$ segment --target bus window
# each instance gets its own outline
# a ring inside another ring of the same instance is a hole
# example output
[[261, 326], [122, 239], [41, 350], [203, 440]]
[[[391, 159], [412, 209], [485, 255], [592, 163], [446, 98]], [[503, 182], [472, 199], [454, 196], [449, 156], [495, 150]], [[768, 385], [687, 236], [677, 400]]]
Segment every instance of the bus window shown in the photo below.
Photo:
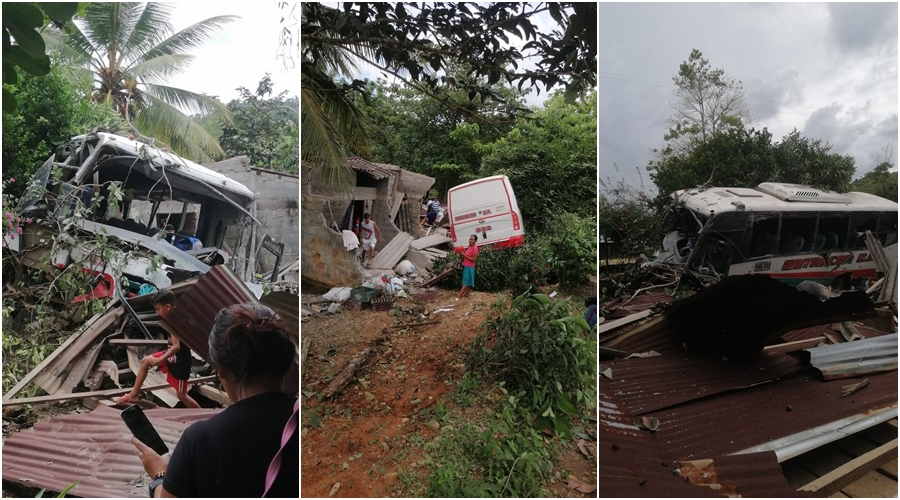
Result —
[[880, 214], [878, 231], [875, 234], [884, 246], [896, 244], [898, 240], [898, 214], [895, 212], [884, 212]]
[[808, 214], [783, 214], [779, 242], [778, 254], [794, 254], [811, 250], [814, 244], [814, 235], [816, 227], [816, 216]]
[[851, 230], [847, 246], [848, 250], [866, 249], [865, 238], [866, 231], [872, 231], [876, 236], [880, 236], [877, 232], [878, 212], [861, 212], [852, 214], [851, 221]]
[[818, 233], [817, 240], [814, 249], [821, 243], [822, 245], [818, 250], [826, 251], [843, 249], [846, 245], [847, 234], [850, 218], [847, 216], [830, 216], [826, 214], [820, 214]]
[[752, 225], [751, 257], [758, 257], [766, 255], [771, 255], [775, 253], [777, 242], [779, 222], [778, 216], [772, 216], [772, 217], [755, 221]]
[[749, 256], [749, 234], [747, 230], [750, 223], [750, 214], [746, 212], [727, 212], [717, 215], [714, 219], [707, 233], [709, 238], [708, 242], [716, 241], [721, 255], [711, 259], [713, 267], [718, 271], [724, 271], [723, 265], [727, 262], [733, 263], [746, 261]]

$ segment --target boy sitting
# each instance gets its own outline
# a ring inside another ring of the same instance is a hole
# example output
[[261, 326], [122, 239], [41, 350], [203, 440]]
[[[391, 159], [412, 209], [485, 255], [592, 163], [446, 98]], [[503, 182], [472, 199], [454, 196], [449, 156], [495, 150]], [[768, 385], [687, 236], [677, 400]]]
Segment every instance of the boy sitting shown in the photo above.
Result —
[[[187, 394], [191, 369], [191, 351], [187, 346], [182, 344], [176, 336], [170, 335], [167, 350], [158, 352], [143, 358], [136, 378], [134, 387], [130, 393], [115, 399], [119, 403], [125, 403], [138, 400], [141, 387], [151, 366], [158, 366], [161, 372], [166, 373], [168, 382], [176, 391], [178, 399], [190, 408], [200, 408], [199, 404]], [[167, 289], [161, 289], [155, 295], [153, 301], [154, 308], [159, 316], [164, 319], [169, 316], [174, 309], [176, 300], [174, 293]]]

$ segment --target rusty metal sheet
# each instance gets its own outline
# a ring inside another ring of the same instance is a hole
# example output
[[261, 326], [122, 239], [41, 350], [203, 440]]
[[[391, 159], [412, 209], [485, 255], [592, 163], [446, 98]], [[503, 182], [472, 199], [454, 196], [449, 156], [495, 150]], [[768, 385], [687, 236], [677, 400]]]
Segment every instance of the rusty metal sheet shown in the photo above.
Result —
[[723, 456], [712, 459], [690, 461], [681, 464], [681, 472], [692, 484], [702, 488], [715, 488], [722, 496], [752, 498], [812, 497], [810, 492], [799, 492], [790, 487], [774, 452], [768, 451], [750, 454], [733, 456]]
[[889, 372], [866, 376], [871, 381], [868, 387], [846, 398], [839, 398], [841, 386], [850, 383], [847, 379], [821, 382], [821, 375], [813, 373], [800, 373], [784, 378], [776, 383], [764, 384], [714, 397], [696, 400], [678, 407], [649, 413], [659, 420], [659, 430], [653, 435], [666, 443], [666, 452], [673, 460], [715, 456], [733, 453], [859, 414], [897, 405], [897, 373]]
[[619, 400], [624, 411], [633, 416], [638, 416], [683, 403], [766, 382], [806, 369], [807, 365], [792, 357], [782, 353], [762, 352], [734, 359], [687, 351], [649, 358], [638, 358], [617, 360], [605, 363], [612, 369], [613, 379], [608, 385]]
[[612, 312], [611, 316], [606, 319], [608, 320], [626, 316], [649, 309], [655, 304], [666, 304], [674, 302], [674, 297], [665, 293], [660, 292], [658, 293], [643, 293], [630, 300], [630, 297], [621, 298], [609, 303], [604, 304], [602, 308]]
[[898, 334], [891, 334], [850, 342], [807, 349], [803, 351], [803, 358], [820, 371], [826, 380], [854, 377], [887, 371], [896, 371], [898, 367]]
[[255, 297], [241, 280], [226, 266], [219, 265], [213, 267], [177, 299], [176, 307], [169, 317], [162, 320], [162, 325], [167, 331], [172, 332], [204, 360], [208, 358], [208, 338], [216, 316], [221, 309], [236, 304], [257, 301]]
[[268, 293], [259, 302], [269, 307], [279, 315], [284, 322], [295, 343], [299, 343], [299, 327], [300, 323], [299, 318], [299, 296], [286, 291]]
[[[791, 342], [810, 339], [823, 336], [827, 333], [840, 341], [844, 340], [838, 327], [840, 323], [820, 325], [794, 330], [783, 334], [779, 337], [785, 342]], [[890, 334], [891, 333], [879, 330], [860, 324], [855, 324], [857, 331], [866, 339]]]
[[385, 179], [394, 173], [389, 169], [359, 157], [348, 157], [347, 159], [349, 166], [355, 170], [363, 172], [377, 180]]
[[[76, 481], [80, 482], [71, 492], [72, 496], [113, 498], [118, 497], [146, 497], [149, 480], [130, 440], [131, 434], [120, 417], [120, 411], [106, 406], [100, 406], [90, 413], [58, 416], [49, 421], [40, 421], [31, 429], [14, 434], [5, 440], [2, 450], [2, 479], [52, 491], [60, 491]], [[144, 411], [171, 451], [183, 432], [190, 424], [210, 418], [221, 410], [199, 409], [152, 409]]]

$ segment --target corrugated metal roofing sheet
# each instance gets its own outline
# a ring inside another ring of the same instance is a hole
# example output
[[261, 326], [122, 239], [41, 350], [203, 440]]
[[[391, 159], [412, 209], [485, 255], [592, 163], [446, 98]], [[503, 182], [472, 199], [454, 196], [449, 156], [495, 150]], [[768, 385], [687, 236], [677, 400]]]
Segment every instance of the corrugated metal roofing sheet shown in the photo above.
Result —
[[681, 465], [682, 474], [693, 484], [714, 488], [723, 496], [755, 498], [804, 497], [813, 496], [808, 492], [799, 492], [790, 487], [774, 452], [769, 451], [744, 455], [719, 457], [714, 459], [687, 462]]
[[806, 365], [786, 354], [762, 352], [749, 356], [733, 359], [693, 352], [684, 351], [650, 358], [637, 358], [617, 360], [605, 364], [612, 369], [613, 380], [607, 384], [619, 400], [623, 410], [634, 417], [679, 404], [768, 381], [804, 370]]
[[[90, 413], [58, 416], [49, 421], [37, 422], [33, 428], [13, 435], [4, 441], [2, 452], [2, 479], [34, 487], [45, 488], [52, 491], [61, 491], [77, 480], [78, 485], [71, 491], [71, 495], [85, 497], [146, 497], [149, 480], [130, 440], [131, 434], [120, 417], [120, 411], [106, 406], [101, 406]], [[221, 410], [199, 409], [153, 409], [144, 411], [171, 451], [183, 432], [190, 424], [210, 418]]]
[[170, 315], [162, 321], [163, 327], [177, 336], [202, 358], [208, 359], [208, 338], [216, 316], [222, 308], [239, 303], [256, 302], [255, 296], [249, 291], [244, 283], [226, 266], [213, 266], [199, 281], [177, 299], [176, 307]]
[[[810, 339], [823, 336], [827, 333], [831, 335], [840, 341], [844, 340], [839, 328], [839, 322], [833, 324], [819, 325], [792, 331], [782, 334], [780, 338], [785, 342], [791, 342]], [[865, 339], [886, 335], [890, 333], [859, 324], [854, 325], [858, 331]]]
[[348, 157], [347, 159], [349, 166], [355, 170], [364, 172], [375, 179], [378, 180], [384, 179], [390, 176], [393, 172], [388, 168], [381, 166], [359, 157]]
[[658, 292], [660, 293], [644, 293], [639, 295], [632, 299], [630, 297], [621, 298], [612, 302], [604, 304], [602, 308], [613, 312], [608, 319], [614, 319], [649, 309], [656, 303], [667, 304], [674, 301], [674, 297], [666, 293]]
[[887, 371], [895, 371], [898, 367], [898, 334], [891, 334], [878, 337], [833, 345], [818, 347], [804, 350], [805, 356], [814, 367], [820, 370], [826, 380], [845, 378]]

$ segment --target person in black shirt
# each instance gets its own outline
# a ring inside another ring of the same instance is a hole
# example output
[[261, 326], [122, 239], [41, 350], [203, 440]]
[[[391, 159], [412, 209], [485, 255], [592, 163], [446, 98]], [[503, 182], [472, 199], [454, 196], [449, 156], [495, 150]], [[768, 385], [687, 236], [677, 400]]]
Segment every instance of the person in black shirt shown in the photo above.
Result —
[[[176, 392], [178, 399], [190, 408], [200, 408], [199, 404], [188, 395], [190, 372], [191, 374], [191, 352], [188, 346], [184, 344], [174, 335], [170, 335], [168, 343], [168, 349], [143, 358], [135, 380], [135, 384], [131, 392], [115, 399], [119, 403], [125, 403], [132, 402], [137, 400], [143, 383], [151, 366], [158, 366], [161, 372], [166, 373], [168, 382]], [[153, 301], [154, 308], [161, 318], [167, 318], [174, 308], [176, 299], [174, 293], [167, 289], [161, 289], [155, 295]]]
[[[282, 388], [296, 355], [296, 346], [291, 340], [280, 318], [268, 307], [254, 303], [231, 306], [220, 311], [209, 338], [209, 362], [215, 368], [232, 405], [208, 420], [195, 423], [185, 430], [171, 455], [160, 456], [135, 438], [131, 440], [138, 450], [146, 471], [154, 480], [150, 483], [151, 497], [258, 497], [299, 498], [299, 466], [298, 399], [293, 395], [283, 393]], [[273, 457], [280, 455], [280, 467], [275, 467]]]

